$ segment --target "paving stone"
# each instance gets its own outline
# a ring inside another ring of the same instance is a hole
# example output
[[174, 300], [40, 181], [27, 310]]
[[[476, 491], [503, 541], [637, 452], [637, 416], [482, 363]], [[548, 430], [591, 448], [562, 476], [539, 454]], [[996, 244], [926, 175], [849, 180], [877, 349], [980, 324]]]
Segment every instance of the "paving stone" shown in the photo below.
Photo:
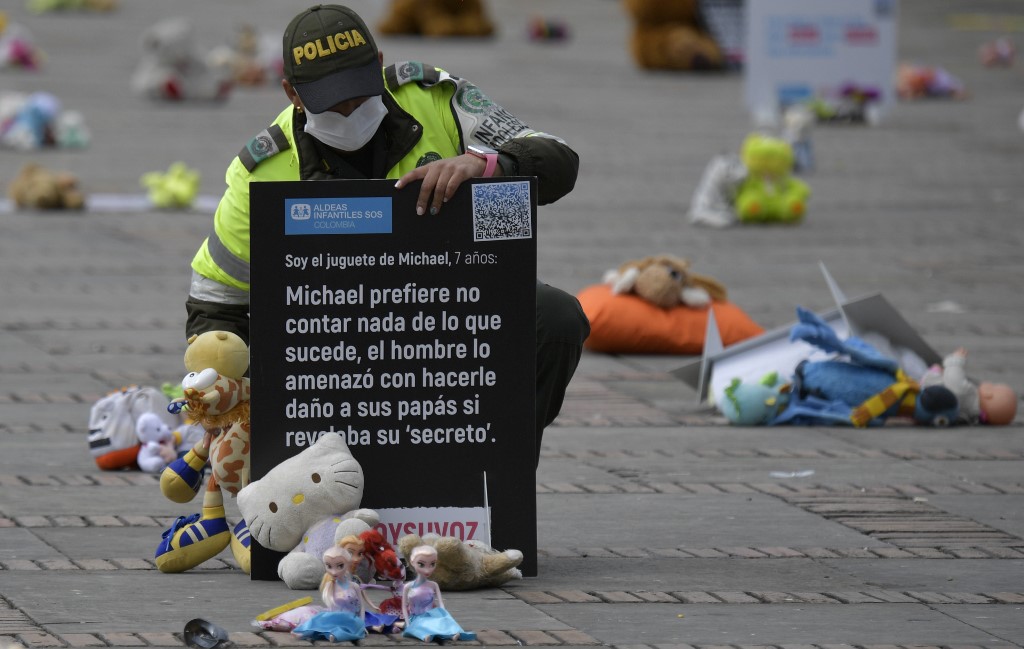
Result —
[[500, 646], [517, 645], [521, 642], [516, 638], [503, 631], [497, 630], [490, 630], [485, 629], [476, 631], [478, 641], [485, 646]]
[[759, 603], [759, 600], [743, 592], [735, 591], [713, 591], [712, 594], [726, 603], [733, 604]]
[[261, 634], [274, 646], [295, 647], [307, 647], [314, 645], [308, 641], [298, 638], [290, 633], [285, 632], [265, 631]]
[[36, 571], [41, 570], [41, 567], [29, 560], [19, 559], [10, 559], [8, 560], [0, 561], [1, 564], [8, 570]]
[[764, 591], [749, 591], [749, 594], [767, 603], [795, 603], [803, 601], [789, 593]]
[[[561, 640], [541, 630], [510, 630], [508, 634], [519, 640], [525, 645], [533, 646], [556, 645], [561, 644]], [[490, 644], [485, 642], [481, 639], [481, 644]]]
[[624, 591], [595, 591], [594, 595], [606, 602], [613, 603], [637, 603], [647, 601], [638, 596]]
[[82, 647], [107, 646], [105, 642], [94, 634], [82, 633], [77, 634], [63, 634], [59, 637], [71, 647]]
[[149, 645], [161, 647], [173, 647], [184, 646], [185, 643], [179, 637], [172, 633], [162, 632], [139, 632], [137, 635]]
[[1024, 604], [1024, 593], [1002, 592], [997, 592], [995, 593], [984, 593], [982, 594], [993, 599], [1000, 603], [1013, 604]]
[[786, 547], [758, 547], [753, 549], [770, 557], [778, 557], [782, 558], [791, 557], [807, 557], [804, 553], [794, 549]]
[[155, 565], [145, 560], [136, 558], [113, 558], [109, 560], [124, 569], [131, 570], [156, 570]]
[[837, 592], [829, 591], [822, 594], [838, 600], [844, 603], [854, 604], [863, 603], [878, 603], [880, 600], [870, 595], [855, 591], [841, 591]]
[[79, 566], [66, 559], [40, 559], [36, 562], [43, 570], [80, 570]]
[[763, 558], [767, 556], [766, 554], [747, 547], [724, 547], [718, 549], [729, 555], [744, 558]]
[[601, 642], [588, 634], [576, 629], [570, 629], [566, 630], [551, 630], [547, 632], [562, 642], [563, 644], [576, 646], [595, 645], [600, 645]]
[[[595, 596], [580, 590], [569, 590], [567, 591], [551, 591], [550, 595], [570, 603], [591, 603], [604, 601]], [[538, 602], [542, 603], [546, 602]]]
[[19, 633], [21, 642], [27, 647], [59, 647], [64, 645], [60, 639], [48, 633], [36, 632]]
[[906, 591], [907, 595], [925, 603], [932, 604], [945, 604], [956, 603], [955, 600], [943, 594], [934, 592]]
[[629, 594], [647, 602], [662, 603], [678, 603], [677, 599], [669, 594], [670, 593], [651, 591], [629, 591]]
[[136, 634], [132, 633], [106, 633], [99, 636], [112, 646], [120, 647], [146, 646], [146, 642]]
[[841, 603], [837, 599], [829, 597], [823, 593], [805, 592], [792, 592], [791, 594], [809, 603], [824, 604], [836, 604]]
[[239, 647], [257, 647], [270, 646], [270, 641], [252, 632], [233, 632], [229, 634], [229, 640]]
[[684, 603], [701, 604], [705, 604], [709, 603], [720, 604], [722, 601], [710, 593], [697, 591], [674, 591], [670, 594]]
[[530, 604], [542, 604], [561, 603], [564, 601], [544, 591], [516, 591], [515, 594], [521, 600]]

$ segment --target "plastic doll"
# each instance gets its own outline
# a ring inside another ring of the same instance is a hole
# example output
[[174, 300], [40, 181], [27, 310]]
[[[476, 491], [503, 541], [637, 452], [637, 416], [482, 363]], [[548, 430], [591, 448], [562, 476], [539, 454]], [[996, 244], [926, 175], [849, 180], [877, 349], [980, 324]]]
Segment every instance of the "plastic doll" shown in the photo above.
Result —
[[425, 642], [451, 640], [476, 640], [476, 634], [462, 629], [444, 607], [440, 589], [437, 583], [429, 579], [437, 565], [438, 557], [436, 549], [426, 545], [421, 545], [414, 548], [409, 554], [409, 562], [417, 574], [416, 578], [405, 586], [402, 599], [402, 610], [406, 625], [403, 635], [420, 639]]
[[967, 378], [966, 371], [967, 350], [960, 348], [944, 358], [942, 366], [930, 368], [921, 380], [921, 386], [944, 385], [956, 395], [960, 406], [960, 418], [958, 423], [979, 423], [993, 425], [1007, 425], [1012, 423], [1016, 414], [1018, 397], [1012, 388], [1006, 384], [986, 382], [976, 383]]
[[348, 535], [338, 541], [338, 545], [348, 551], [351, 555], [351, 560], [348, 567], [349, 573], [359, 589], [364, 609], [364, 624], [367, 631], [377, 633], [394, 633], [400, 630], [402, 626], [399, 616], [382, 613], [379, 607], [366, 596], [364, 588], [356, 576], [358, 568], [365, 558], [365, 542], [356, 535]]
[[366, 636], [363, 602], [359, 587], [351, 578], [350, 567], [353, 560], [351, 553], [338, 544], [327, 549], [323, 556], [326, 573], [321, 583], [320, 591], [326, 610], [317, 613], [294, 628], [291, 633], [300, 638], [311, 641], [325, 639], [331, 642], [358, 641]]

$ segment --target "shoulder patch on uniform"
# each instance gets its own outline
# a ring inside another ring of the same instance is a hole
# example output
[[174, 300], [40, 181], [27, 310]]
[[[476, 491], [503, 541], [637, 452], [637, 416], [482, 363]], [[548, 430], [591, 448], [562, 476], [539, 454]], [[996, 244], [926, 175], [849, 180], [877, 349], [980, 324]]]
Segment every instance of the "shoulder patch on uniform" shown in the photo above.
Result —
[[262, 131], [248, 142], [238, 155], [243, 165], [251, 174], [260, 162], [290, 148], [290, 144], [281, 128], [275, 124]]
[[401, 86], [414, 81], [426, 86], [434, 85], [441, 80], [441, 73], [433, 66], [427, 65], [421, 62], [407, 61], [393, 64], [385, 68], [385, 80], [389, 90], [395, 90]]

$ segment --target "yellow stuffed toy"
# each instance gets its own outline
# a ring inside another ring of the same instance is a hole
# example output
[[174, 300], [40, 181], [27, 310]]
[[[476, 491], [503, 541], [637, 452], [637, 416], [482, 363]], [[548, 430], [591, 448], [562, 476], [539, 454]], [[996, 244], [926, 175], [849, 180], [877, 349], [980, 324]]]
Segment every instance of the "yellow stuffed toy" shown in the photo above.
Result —
[[417, 35], [431, 37], [484, 37], [493, 35], [494, 26], [487, 14], [485, 3], [481, 0], [392, 0], [389, 8], [377, 26], [377, 31], [382, 34], [395, 35]]
[[748, 172], [738, 189], [735, 201], [735, 210], [740, 222], [766, 222], [799, 223], [804, 217], [811, 191], [807, 183], [793, 176], [794, 155], [791, 145], [783, 139], [752, 132], [744, 141], [741, 151], [742, 160]]
[[641, 68], [655, 70], [710, 70], [723, 68], [725, 64], [723, 53], [708, 30], [701, 15], [698, 0], [623, 0], [623, 4], [633, 23], [631, 42], [631, 53], [637, 65]]
[[238, 335], [224, 331], [210, 331], [190, 338], [183, 362], [189, 371], [181, 383], [185, 396], [172, 402], [171, 407], [186, 408], [190, 418], [206, 429], [206, 436], [183, 457], [171, 463], [161, 474], [161, 491], [172, 501], [182, 503], [191, 501], [199, 491], [205, 466], [209, 463], [211, 470], [204, 495], [202, 512], [188, 517], [180, 516], [165, 533], [154, 559], [161, 572], [180, 572], [190, 569], [215, 556], [230, 544], [235, 559], [245, 573], [250, 569], [249, 532], [243, 519], [231, 530], [227, 523], [222, 491], [234, 496], [249, 483], [250, 422], [249, 417], [250, 381], [244, 375], [248, 367], [248, 347]]

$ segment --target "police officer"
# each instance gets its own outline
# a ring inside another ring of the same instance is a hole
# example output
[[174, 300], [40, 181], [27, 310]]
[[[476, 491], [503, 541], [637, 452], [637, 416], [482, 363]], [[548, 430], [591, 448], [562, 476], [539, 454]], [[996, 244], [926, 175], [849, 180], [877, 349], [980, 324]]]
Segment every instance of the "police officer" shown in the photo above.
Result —
[[[365, 22], [351, 9], [338, 5], [318, 5], [301, 12], [289, 23], [283, 38], [284, 71], [283, 90], [291, 103], [268, 127], [247, 143], [226, 171], [227, 188], [214, 216], [214, 228], [195, 255], [187, 311], [186, 336], [213, 330], [229, 330], [249, 340], [249, 182], [330, 179], [397, 179], [396, 187], [422, 180], [416, 204], [417, 214], [437, 214], [463, 181], [470, 178], [509, 175], [538, 177], [538, 203], [552, 203], [572, 190], [578, 173], [578, 156], [562, 139], [530, 128], [467, 81], [430, 66], [409, 62], [383, 67], [383, 59]], [[537, 285], [536, 434], [538, 460], [542, 431], [559, 413], [567, 386], [578, 364], [590, 326], [575, 297], [538, 281]]]

